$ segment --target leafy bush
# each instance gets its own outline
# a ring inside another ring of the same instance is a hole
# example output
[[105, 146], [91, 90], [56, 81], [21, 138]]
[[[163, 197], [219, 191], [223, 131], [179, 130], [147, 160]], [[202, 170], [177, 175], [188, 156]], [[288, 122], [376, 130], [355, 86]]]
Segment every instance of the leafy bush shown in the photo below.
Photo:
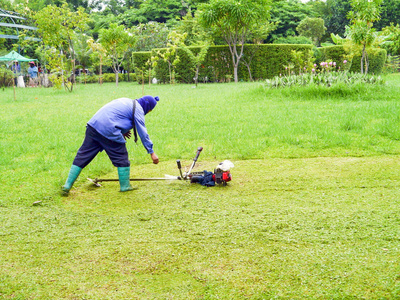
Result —
[[[368, 53], [368, 58], [369, 62], [368, 73], [371, 74], [378, 74], [382, 73], [386, 61], [387, 55], [387, 51], [383, 49], [371, 49], [367, 51]], [[361, 54], [360, 54], [353, 57], [352, 63], [350, 71], [355, 72], [361, 72]]]
[[125, 81], [130, 81], [128, 82], [136, 81], [136, 74], [134, 73], [129, 73], [129, 77], [128, 79], [128, 74], [125, 74]]
[[116, 78], [115, 77], [115, 73], [103, 73], [102, 76], [103, 82], [115, 82]]
[[76, 80], [80, 83], [97, 83], [99, 80], [99, 76], [97, 75], [89, 75], [83, 74], [81, 75], [76, 77]]
[[14, 79], [13, 73], [12, 71], [6, 68], [2, 67], [0, 67], [0, 86], [12, 86], [13, 84], [13, 77]]

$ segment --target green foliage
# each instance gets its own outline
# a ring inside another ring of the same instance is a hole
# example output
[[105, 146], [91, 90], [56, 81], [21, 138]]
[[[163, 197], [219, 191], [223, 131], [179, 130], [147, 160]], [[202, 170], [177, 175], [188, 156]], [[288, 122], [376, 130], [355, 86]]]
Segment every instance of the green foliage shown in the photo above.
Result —
[[132, 31], [138, 39], [134, 47], [134, 51], [140, 52], [143, 51], [150, 51], [156, 48], [163, 48], [167, 46], [169, 30], [167, 26], [162, 23], [153, 22], [149, 22], [145, 24], [140, 24], [132, 28]]
[[12, 71], [4, 66], [0, 66], [0, 88], [12, 86], [13, 84], [12, 80], [14, 80], [14, 75]]
[[99, 76], [97, 75], [87, 75], [83, 73], [79, 76], [76, 77], [76, 81], [80, 83], [88, 84], [91, 83], [98, 83], [99, 81]]
[[[318, 64], [323, 61], [331, 61], [336, 62], [337, 66], [340, 67], [341, 70], [345, 70], [350, 68], [351, 63], [351, 59], [348, 55], [343, 46], [339, 45], [335, 45], [337, 46], [331, 46], [319, 48], [320, 51], [322, 55], [321, 56], [320, 61], [318, 61]], [[346, 61], [346, 63], [345, 64], [342, 62]]]
[[386, 0], [382, 2], [381, 11], [381, 19], [378, 21], [374, 23], [374, 27], [379, 31], [388, 26], [399, 23], [400, 17], [400, 1], [396, 0]]
[[137, 74], [136, 76], [136, 80], [137, 80], [139, 84], [143, 84], [142, 79], [144, 77], [144, 73], [149, 67], [148, 62], [150, 62], [152, 57], [152, 52], [134, 52], [133, 54], [132, 52], [132, 57], [134, 68], [135, 73]]
[[132, 33], [127, 30], [121, 25], [111, 24], [109, 29], [102, 29], [100, 32], [100, 36], [99, 41], [107, 53], [110, 58], [112, 62], [112, 67], [114, 71], [115, 75], [115, 82], [118, 87], [119, 70], [130, 49], [133, 47], [136, 42], [136, 37]]
[[280, 37], [274, 40], [273, 43], [276, 44], [313, 44], [312, 40], [310, 38], [303, 36], [288, 36], [286, 37]]
[[[381, 74], [383, 70], [386, 61], [387, 55], [387, 54], [386, 50], [382, 49], [381, 49], [372, 48], [367, 50], [368, 56], [369, 65], [368, 69], [368, 73], [375, 74]], [[362, 56], [363, 55], [359, 54], [353, 57], [350, 71], [353, 72], [361, 72], [361, 60]]]
[[345, 31], [345, 26], [349, 25], [349, 20], [347, 17], [348, 12], [351, 10], [350, 0], [326, 0], [326, 10], [323, 18], [325, 22], [325, 26], [327, 27], [327, 34], [337, 34], [344, 37]]
[[[35, 14], [34, 18], [38, 28], [38, 32], [45, 46], [52, 48], [56, 51], [46, 49], [47, 61], [49, 64], [48, 69], [53, 70], [57, 73], [53, 75], [53, 80], [58, 82], [55, 86], [59, 86], [59, 80], [63, 83], [64, 87], [72, 91], [74, 79], [71, 82], [71, 86], [67, 79], [66, 73], [69, 74], [71, 70], [74, 78], [76, 53], [74, 46], [77, 40], [76, 36], [78, 32], [84, 29], [89, 16], [84, 12], [83, 8], [80, 8], [75, 12], [71, 10], [67, 3], [64, 3], [59, 7], [50, 4]], [[63, 57], [64, 55], [70, 62], [66, 64]], [[69, 70], [66, 72], [63, 70]]]
[[235, 82], [238, 82], [238, 67], [243, 54], [243, 47], [246, 41], [248, 40], [250, 31], [260, 25], [264, 25], [267, 21], [269, 17], [268, 8], [268, 1], [264, 0], [211, 0], [208, 4], [204, 4], [201, 8], [200, 21], [201, 25], [205, 28], [210, 28], [214, 29], [216, 33], [222, 37], [229, 46], [232, 61], [234, 78]]
[[298, 0], [289, 0], [287, 1], [277, 1], [273, 2], [272, 7], [270, 12], [271, 16], [271, 22], [277, 23], [277, 28], [271, 32], [271, 36], [268, 41], [272, 42], [279, 38], [291, 36], [296, 36], [296, 29], [300, 22], [307, 17], [313, 17], [313, 12], [309, 6], [305, 5], [302, 1]]
[[190, 63], [189, 61], [189, 66], [191, 66], [191, 70], [193, 71], [194, 80], [197, 87], [199, 72], [200, 68], [203, 63], [205, 59], [210, 45], [208, 44], [204, 44], [204, 45], [200, 47], [200, 51], [193, 50], [185, 45], [186, 44], [181, 44], [180, 47], [187, 55], [189, 57]]
[[199, 14], [197, 10], [194, 14], [189, 10], [187, 14], [182, 19], [182, 20], [175, 25], [174, 28], [178, 33], [182, 34], [186, 33], [186, 37], [184, 43], [190, 46], [195, 46], [199, 43], [204, 43], [204, 42], [212, 40], [212, 31], [209, 27], [205, 28], [200, 25], [199, 20]]
[[308, 17], [306, 18], [300, 22], [296, 29], [299, 34], [299, 35], [307, 37], [311, 39], [317, 47], [320, 43], [320, 39], [324, 36], [326, 29], [324, 25], [324, 20], [321, 18], [310, 18]]
[[391, 24], [391, 25], [384, 28], [383, 30], [383, 34], [387, 36], [386, 43], [385, 41], [383, 47], [389, 51], [392, 55], [399, 55], [400, 53], [400, 25], [398, 24], [395, 25]]
[[371, 0], [367, 1], [363, 0], [351, 0], [351, 5], [353, 10], [348, 13], [348, 17], [351, 21], [351, 25], [346, 27], [346, 35], [355, 46], [360, 46], [362, 49], [362, 53], [360, 65], [361, 73], [368, 73], [369, 69], [369, 62], [367, 49], [371, 46], [376, 37], [374, 33], [376, 29], [372, 28], [374, 22], [380, 19], [381, 4], [383, 0]]
[[115, 73], [103, 73], [102, 78], [103, 82], [114, 82], [116, 81], [116, 77]]

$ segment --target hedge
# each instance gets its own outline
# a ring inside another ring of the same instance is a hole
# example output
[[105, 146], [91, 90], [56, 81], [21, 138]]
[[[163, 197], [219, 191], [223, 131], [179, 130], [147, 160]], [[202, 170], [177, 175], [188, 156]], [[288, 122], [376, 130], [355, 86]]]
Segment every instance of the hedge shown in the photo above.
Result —
[[132, 54], [133, 64], [135, 71], [136, 76], [135, 80], [137, 80], [140, 85], [141, 83], [141, 76], [140, 76], [138, 71], [147, 69], [146, 63], [151, 59], [152, 55], [152, 53], [150, 52], [136, 52]]
[[[246, 44], [244, 47], [244, 55], [241, 60], [238, 71], [238, 76], [240, 81], [248, 81], [250, 78], [248, 69], [245, 63], [249, 63], [251, 73], [253, 80], [259, 80], [268, 79], [281, 74], [285, 72], [285, 66], [292, 61], [292, 51], [301, 51], [306, 55], [312, 50], [316, 50], [313, 45], [305, 44], [274, 44], [250, 45]], [[232, 78], [233, 72], [233, 68], [232, 57], [228, 46], [211, 46], [208, 50], [207, 56], [200, 69], [198, 82], [224, 82]], [[141, 52], [133, 53], [134, 66], [136, 70], [147, 70], [146, 62], [152, 57], [159, 56], [159, 60], [155, 69], [155, 76], [160, 83], [170, 83], [170, 77], [168, 64], [158, 55], [167, 49], [155, 49], [150, 52]], [[182, 49], [178, 49], [177, 53], [179, 60], [175, 68], [175, 81], [183, 83], [193, 83], [195, 72], [192, 64], [187, 54]], [[329, 60], [335, 61], [342, 69], [350, 65], [350, 61], [347, 65], [342, 64], [346, 57], [346, 53], [342, 45], [318, 48], [318, 62]], [[386, 51], [382, 49], [377, 49], [369, 51], [369, 62], [370, 60], [369, 73], [377, 74], [381, 72], [386, 58]], [[360, 60], [359, 56], [354, 56], [351, 71], [356, 72], [360, 72]], [[200, 51], [200, 47], [188, 47], [192, 52], [196, 54]]]
[[[336, 65], [342, 69], [347, 69], [349, 65], [350, 67], [351, 65], [351, 59], [348, 59], [348, 56], [342, 45], [337, 45], [333, 46], [330, 46], [318, 48], [321, 54], [321, 60], [324, 61], [329, 61], [336, 62]], [[345, 59], [347, 61], [345, 65], [344, 63]]]
[[[249, 80], [249, 72], [244, 62], [250, 62], [250, 68], [253, 79], [257, 80], [271, 78], [282, 73], [288, 63], [292, 58], [291, 51], [302, 51], [306, 53], [314, 47], [311, 45], [291, 45], [265, 44], [261, 45], [244, 45], [244, 55], [239, 66], [238, 74], [239, 80], [245, 81]], [[233, 68], [232, 57], [228, 46], [213, 46], [208, 49], [207, 56], [200, 69], [199, 76], [199, 81], [224, 82], [233, 76]], [[176, 66], [176, 81], [184, 83], [193, 83], [193, 78], [195, 74], [192, 64], [188, 56], [181, 48], [176, 51], [179, 56], [179, 62]], [[133, 54], [134, 65], [136, 69], [143, 69], [146, 62], [153, 56], [157, 56], [167, 49], [156, 49], [151, 52], [138, 52]], [[166, 83], [170, 82], [168, 64], [160, 58], [155, 69], [155, 76], [161, 83]], [[189, 49], [196, 54], [200, 51], [200, 47], [190, 47]]]
[[[104, 73], [103, 72], [102, 77], [103, 82], [115, 82], [116, 80], [115, 73]], [[128, 73], [119, 73], [118, 77], [119, 81], [120, 82], [124, 81], [128, 81]], [[136, 74], [134, 73], [129, 73], [129, 81], [136, 81]]]

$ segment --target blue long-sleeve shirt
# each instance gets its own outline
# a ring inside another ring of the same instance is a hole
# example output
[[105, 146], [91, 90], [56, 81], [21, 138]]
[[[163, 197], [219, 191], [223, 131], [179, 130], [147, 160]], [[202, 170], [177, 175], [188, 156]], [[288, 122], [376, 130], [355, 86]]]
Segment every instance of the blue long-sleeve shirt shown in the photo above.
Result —
[[[123, 135], [133, 128], [133, 120], [135, 123], [136, 129], [143, 145], [149, 154], [153, 153], [153, 144], [147, 132], [145, 125], [145, 115], [142, 107], [137, 101], [127, 98], [120, 98], [115, 100], [114, 100], [104, 106], [91, 118], [87, 124], [94, 128], [98, 133], [110, 140], [120, 143], [127, 143], [123, 136]], [[136, 101], [135, 114], [133, 119], [133, 101]]]
[[30, 67], [28, 68], [28, 72], [31, 78], [37, 78], [38, 74], [38, 69], [35, 65], [34, 67]]

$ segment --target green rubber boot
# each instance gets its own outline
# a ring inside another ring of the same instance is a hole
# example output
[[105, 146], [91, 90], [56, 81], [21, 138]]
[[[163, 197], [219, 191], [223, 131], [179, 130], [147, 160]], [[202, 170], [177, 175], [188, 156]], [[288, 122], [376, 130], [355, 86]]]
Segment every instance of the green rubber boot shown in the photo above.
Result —
[[74, 183], [82, 170], [83, 169], [75, 165], [72, 165], [67, 179], [66, 182], [62, 188], [62, 194], [65, 196], [67, 196]]
[[120, 191], [122, 192], [131, 191], [135, 189], [130, 184], [130, 167], [118, 167], [118, 174], [120, 186]]

